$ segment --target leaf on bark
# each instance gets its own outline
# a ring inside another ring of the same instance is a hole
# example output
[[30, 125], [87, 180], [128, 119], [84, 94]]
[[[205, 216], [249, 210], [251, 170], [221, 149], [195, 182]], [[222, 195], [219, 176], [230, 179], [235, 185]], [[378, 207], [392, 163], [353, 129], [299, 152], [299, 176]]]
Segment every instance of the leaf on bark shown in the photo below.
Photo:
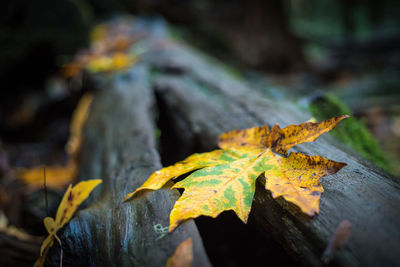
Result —
[[174, 179], [183, 174], [197, 170], [171, 188], [184, 188], [183, 194], [176, 202], [171, 212], [169, 231], [173, 230], [183, 221], [203, 215], [214, 217], [227, 210], [233, 210], [243, 222], [247, 222], [255, 190], [255, 184], [258, 177], [262, 175], [265, 179], [265, 188], [271, 191], [274, 198], [282, 196], [285, 200], [295, 204], [305, 213], [312, 216], [319, 212], [319, 203], [323, 188], [319, 181], [321, 177], [335, 173], [344, 167], [347, 163], [337, 162], [318, 156], [310, 156], [300, 153], [288, 153], [289, 149], [297, 144], [313, 141], [323, 134], [331, 130], [343, 119], [349, 117], [345, 115], [317, 123], [309, 122], [298, 125], [290, 125], [282, 129], [276, 124], [270, 131], [267, 125], [241, 130], [236, 130], [219, 135], [218, 144], [221, 149], [205, 153], [195, 154], [176, 164], [162, 169], [152, 174], [142, 186], [132, 193], [126, 196], [124, 200], [131, 198], [138, 192], [144, 190], [157, 190], [164, 186], [169, 180]]
[[86, 200], [91, 192], [96, 186], [103, 181], [99, 179], [95, 179], [93, 180], [83, 181], [74, 186], [70, 185], [64, 195], [59, 205], [56, 215], [55, 220], [49, 216], [44, 219], [44, 225], [49, 235], [43, 242], [41, 247], [40, 256], [35, 263], [35, 267], [43, 266], [45, 260], [48, 252], [50, 248], [53, 244], [55, 238], [61, 245], [61, 242], [57, 235], [57, 231], [62, 228], [65, 224], [69, 222], [75, 212], [80, 204], [85, 200]]

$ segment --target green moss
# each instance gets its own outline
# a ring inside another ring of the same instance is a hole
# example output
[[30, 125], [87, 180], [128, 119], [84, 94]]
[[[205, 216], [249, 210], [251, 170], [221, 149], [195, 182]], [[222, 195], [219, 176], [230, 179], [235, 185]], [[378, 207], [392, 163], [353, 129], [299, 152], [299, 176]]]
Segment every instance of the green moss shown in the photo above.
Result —
[[[386, 170], [390, 172], [391, 168], [387, 159], [384, 155], [377, 141], [362, 122], [352, 117], [340, 122], [340, 127], [331, 132], [334, 137], [347, 144], [356, 151], [369, 160]], [[324, 120], [336, 116], [346, 114], [351, 115], [351, 112], [348, 106], [335, 96], [330, 94], [327, 94], [314, 100], [309, 107], [312, 114], [315, 117], [319, 120]]]

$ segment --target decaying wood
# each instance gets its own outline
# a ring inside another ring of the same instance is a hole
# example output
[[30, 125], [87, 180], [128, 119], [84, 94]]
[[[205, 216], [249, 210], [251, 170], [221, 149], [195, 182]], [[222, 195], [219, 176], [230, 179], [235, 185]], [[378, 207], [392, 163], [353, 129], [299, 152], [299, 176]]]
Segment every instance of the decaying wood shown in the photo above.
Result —
[[[400, 199], [400, 189], [399, 180], [380, 170], [373, 164], [365, 161], [329, 136], [325, 134], [315, 142], [298, 145], [292, 150], [312, 155], [318, 155], [349, 164], [336, 174], [322, 178], [321, 182], [325, 190], [321, 199], [320, 214], [313, 219], [302, 214], [297, 208], [281, 199], [274, 200], [269, 192], [259, 183], [257, 188], [251, 216], [257, 221], [260, 228], [270, 233], [286, 248], [289, 253], [308, 266], [324, 266], [321, 257], [338, 224], [345, 219], [352, 223], [352, 231], [348, 241], [343, 248], [336, 252], [331, 263], [332, 266], [400, 266], [400, 210], [398, 206]], [[282, 126], [304, 122], [312, 116], [305, 111], [299, 110], [293, 103], [275, 102], [267, 99], [244, 83], [233, 78], [219, 68], [203, 60], [200, 55], [178, 46], [152, 50], [153, 64], [160, 73], [153, 83], [167, 118], [172, 118], [169, 125], [188, 150], [181, 153], [192, 153], [194, 148], [198, 152], [215, 148], [218, 135], [226, 131], [266, 124], [273, 126], [276, 122]], [[168, 72], [168, 65], [180, 69], [179, 74]]]
[[[136, 200], [121, 202], [125, 195], [145, 181], [150, 174], [161, 167], [154, 136], [155, 130], [152, 116], [153, 96], [148, 83], [150, 71], [145, 67], [138, 66], [124, 74], [118, 75], [99, 86], [103, 90], [95, 96], [84, 134], [84, 143], [81, 150], [80, 177], [84, 179], [93, 178], [103, 178], [103, 184], [92, 193], [90, 207], [78, 213], [59, 235], [62, 241], [63, 257], [63, 266], [164, 266], [179, 244], [190, 236], [193, 240], [193, 266], [210, 266], [196, 227], [191, 220], [176, 231], [166, 235], [170, 211], [178, 195], [177, 191], [160, 190], [151, 194], [146, 194]], [[54, 246], [51, 251], [50, 265], [59, 265], [60, 247]]]

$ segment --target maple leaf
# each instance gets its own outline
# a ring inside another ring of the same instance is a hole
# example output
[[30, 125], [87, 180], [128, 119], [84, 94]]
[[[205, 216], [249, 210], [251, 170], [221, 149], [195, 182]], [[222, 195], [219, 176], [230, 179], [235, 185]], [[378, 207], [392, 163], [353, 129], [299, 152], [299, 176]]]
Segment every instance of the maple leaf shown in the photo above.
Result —
[[174, 230], [182, 221], [202, 215], [214, 217], [227, 210], [233, 210], [243, 222], [247, 222], [255, 190], [256, 179], [262, 174], [265, 179], [265, 188], [271, 191], [274, 198], [282, 196], [285, 200], [294, 203], [305, 213], [312, 216], [319, 212], [319, 203], [321, 194], [324, 190], [318, 180], [323, 176], [336, 173], [347, 163], [336, 162], [319, 156], [310, 156], [300, 153], [288, 153], [290, 148], [300, 143], [314, 141], [322, 134], [331, 130], [348, 115], [332, 118], [319, 123], [309, 122], [298, 125], [290, 125], [282, 129], [276, 124], [270, 131], [268, 125], [223, 133], [218, 140], [218, 144], [221, 149], [210, 152], [193, 155], [182, 161], [153, 173], [143, 185], [135, 191], [125, 197], [124, 201], [130, 198], [142, 190], [156, 190], [164, 186], [169, 180], [174, 179], [183, 174], [197, 170], [171, 188], [183, 188], [184, 192], [176, 202], [171, 212], [169, 231]]
[[62, 228], [65, 224], [69, 222], [75, 212], [80, 204], [88, 197], [91, 192], [96, 186], [103, 181], [99, 179], [94, 179], [92, 180], [84, 181], [80, 182], [73, 187], [70, 184], [66, 191], [58, 207], [55, 219], [50, 217], [46, 217], [43, 221], [46, 229], [49, 234], [42, 244], [40, 252], [40, 256], [35, 263], [35, 267], [43, 266], [46, 257], [49, 250], [53, 244], [55, 238], [61, 245], [61, 241], [56, 234], [58, 230]]
[[193, 260], [192, 239], [191, 237], [190, 237], [186, 239], [186, 240], [179, 244], [174, 253], [167, 261], [165, 267], [190, 267], [192, 260]]

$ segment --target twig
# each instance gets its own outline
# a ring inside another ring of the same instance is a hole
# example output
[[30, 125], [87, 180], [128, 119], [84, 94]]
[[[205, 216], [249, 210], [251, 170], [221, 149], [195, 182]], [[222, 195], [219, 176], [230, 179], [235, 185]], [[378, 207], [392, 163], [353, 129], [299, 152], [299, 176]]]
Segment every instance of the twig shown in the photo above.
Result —
[[46, 182], [46, 169], [45, 167], [43, 168], [44, 174], [44, 189], [45, 197], [46, 211], [46, 215], [49, 216], [48, 203], [47, 189]]
[[63, 257], [63, 251], [61, 245], [60, 247], [60, 251], [61, 249], [60, 254], [60, 258], [59, 267], [62, 267]]

